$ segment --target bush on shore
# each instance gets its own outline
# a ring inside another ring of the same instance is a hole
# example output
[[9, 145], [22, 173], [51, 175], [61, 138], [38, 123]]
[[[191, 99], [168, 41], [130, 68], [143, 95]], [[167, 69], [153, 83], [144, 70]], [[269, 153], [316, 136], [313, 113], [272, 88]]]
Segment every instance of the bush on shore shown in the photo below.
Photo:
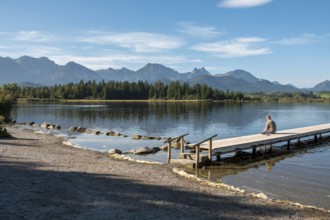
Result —
[[10, 117], [10, 113], [13, 107], [13, 102], [15, 98], [14, 97], [12, 94], [14, 94], [7, 88], [10, 86], [6, 85], [1, 87], [0, 88], [0, 115], [4, 116], [4, 120], [6, 121]]
[[11, 111], [13, 106], [13, 101], [14, 99], [10, 92], [5, 88], [1, 87], [0, 90], [0, 138], [6, 138], [11, 137], [11, 136], [3, 126], [2, 128], [2, 124], [8, 120], [9, 120]]
[[6, 129], [1, 126], [3, 124], [5, 117], [1, 115], [0, 116], [0, 138], [8, 138], [12, 137], [7, 131]]

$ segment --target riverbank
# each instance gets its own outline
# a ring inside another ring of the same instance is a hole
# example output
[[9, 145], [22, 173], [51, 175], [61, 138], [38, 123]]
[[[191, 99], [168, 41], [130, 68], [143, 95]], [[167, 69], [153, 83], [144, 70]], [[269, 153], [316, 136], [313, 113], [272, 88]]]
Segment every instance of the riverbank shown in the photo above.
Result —
[[330, 219], [330, 213], [310, 208], [302, 208], [289, 203], [279, 203], [250, 196], [220, 188], [212, 187], [180, 176], [172, 171], [172, 165], [150, 165], [112, 159], [105, 154], [75, 148], [62, 144], [62, 138], [34, 133], [29, 130], [24, 130], [13, 127], [6, 127], [15, 139], [0, 139], [0, 179], [0, 219], [43, 219], [47, 218], [60, 219], [165, 219], [202, 219], [206, 218], [219, 219]]

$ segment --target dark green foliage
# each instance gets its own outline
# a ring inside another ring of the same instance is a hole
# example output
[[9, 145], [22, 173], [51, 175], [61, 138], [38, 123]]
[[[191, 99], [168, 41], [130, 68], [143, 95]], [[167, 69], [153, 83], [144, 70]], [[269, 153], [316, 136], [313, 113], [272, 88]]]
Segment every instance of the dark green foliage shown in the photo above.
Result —
[[6, 129], [0, 126], [0, 138], [11, 138], [12, 136], [8, 133]]
[[250, 96], [249, 99], [258, 101], [262, 101], [281, 102], [302, 101], [321, 100], [319, 99], [323, 96], [320, 94], [316, 94], [312, 92], [304, 92], [306, 93], [300, 92], [292, 92], [294, 93], [286, 92], [282, 92], [268, 93], [258, 92], [260, 93], [255, 93], [248, 95]]
[[0, 115], [1, 115], [8, 119], [12, 108], [13, 106], [13, 101], [15, 97], [14, 94], [18, 94], [19, 92], [19, 86], [18, 88], [16, 84], [10, 84], [0, 87]]
[[49, 87], [27, 87], [17, 88], [14, 93], [17, 97], [24, 98], [51, 99], [88, 99], [111, 100], [146, 100], [151, 99], [186, 100], [240, 100], [244, 99], [244, 95], [239, 92], [227, 91], [226, 93], [220, 90], [211, 88], [205, 84], [198, 84], [191, 86], [187, 83], [181, 83], [177, 81], [166, 84], [160, 81], [150, 85], [147, 81], [130, 82], [126, 81], [122, 82], [112, 81], [107, 82], [103, 81], [97, 83], [95, 80], [86, 82], [81, 81], [75, 84], [71, 83], [64, 85], [57, 85]]

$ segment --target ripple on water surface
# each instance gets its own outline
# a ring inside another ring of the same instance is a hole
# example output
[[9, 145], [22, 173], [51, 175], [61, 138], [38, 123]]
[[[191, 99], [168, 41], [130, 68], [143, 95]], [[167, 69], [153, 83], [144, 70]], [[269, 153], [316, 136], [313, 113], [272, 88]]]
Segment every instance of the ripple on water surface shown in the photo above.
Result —
[[318, 148], [312, 149], [298, 155], [291, 157], [287, 157], [274, 163], [265, 163], [257, 167], [249, 169], [246, 171], [238, 173], [234, 175], [230, 175], [220, 178], [222, 182], [250, 191], [262, 192], [271, 197], [278, 199], [285, 199], [307, 205], [312, 205], [330, 210], [330, 159], [330, 144], [325, 144]]

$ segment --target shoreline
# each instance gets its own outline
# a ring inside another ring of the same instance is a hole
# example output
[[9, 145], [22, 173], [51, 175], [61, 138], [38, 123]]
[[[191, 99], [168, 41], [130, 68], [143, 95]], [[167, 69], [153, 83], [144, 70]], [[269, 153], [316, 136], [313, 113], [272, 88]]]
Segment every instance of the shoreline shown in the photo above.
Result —
[[159, 99], [131, 100], [121, 99], [123, 100], [110, 99], [106, 100], [100, 99], [40, 99], [22, 98], [18, 98], [15, 103], [17, 104], [28, 103], [45, 103], [49, 102], [51, 103], [74, 104], [84, 104], [89, 103], [87, 104], [108, 103], [183, 103], [223, 103], [329, 103], [330, 99], [323, 98], [319, 99], [294, 99], [272, 100], [234, 100], [230, 99], [226, 100], [199, 99], [177, 99], [179, 100], [171, 99]]
[[173, 172], [174, 167], [167, 164], [156, 165], [144, 164], [111, 158], [106, 154], [67, 146], [62, 143], [63, 138], [42, 134], [37, 134], [30, 130], [25, 130], [10, 126], [5, 126], [16, 139], [0, 139], [0, 178], [5, 181], [0, 181], [0, 203], [3, 208], [0, 212], [0, 218], [45, 218], [51, 216], [58, 219], [76, 218], [83, 219], [93, 218], [154, 219], [177, 219], [226, 218], [236, 219], [243, 218], [261, 219], [265, 218], [278, 219], [323, 219], [330, 218], [330, 212], [310, 207], [301, 207], [297, 204], [274, 201], [268, 199], [255, 197], [226, 189], [208, 185], [182, 176], [177, 172]]

